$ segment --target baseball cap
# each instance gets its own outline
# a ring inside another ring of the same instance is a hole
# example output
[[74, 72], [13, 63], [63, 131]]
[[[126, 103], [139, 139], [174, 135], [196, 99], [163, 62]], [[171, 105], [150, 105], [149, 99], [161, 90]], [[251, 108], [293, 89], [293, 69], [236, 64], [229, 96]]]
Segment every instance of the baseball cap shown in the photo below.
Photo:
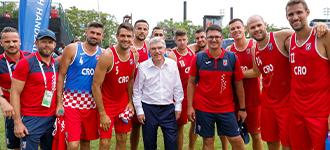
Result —
[[238, 124], [240, 130], [240, 134], [245, 144], [248, 144], [250, 140], [250, 138], [248, 132], [246, 128], [245, 122], [239, 121]]
[[55, 41], [56, 41], [56, 37], [54, 32], [48, 29], [44, 29], [40, 30], [40, 31], [37, 36], [38, 41], [39, 40], [43, 38], [48, 37], [54, 40]]

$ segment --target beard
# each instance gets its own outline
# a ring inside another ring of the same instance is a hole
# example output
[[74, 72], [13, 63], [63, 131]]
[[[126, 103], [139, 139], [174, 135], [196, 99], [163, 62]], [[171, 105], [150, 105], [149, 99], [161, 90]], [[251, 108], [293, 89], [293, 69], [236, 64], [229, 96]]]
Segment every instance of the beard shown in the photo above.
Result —
[[86, 40], [89, 45], [94, 46], [100, 45], [99, 44], [99, 42], [95, 39], [87, 38]]
[[257, 41], [263, 41], [266, 37], [267, 35], [263, 33], [261, 37], [259, 38], [255, 36], [251, 35], [251, 37]]
[[146, 39], [146, 36], [143, 35], [143, 37], [139, 36], [136, 37], [138, 40], [143, 41]]
[[264, 36], [260, 38], [257, 38], [253, 37], [253, 39], [255, 39], [257, 41], [262, 41], [266, 38]]
[[18, 53], [20, 51], [18, 49], [12, 50], [8, 50], [13, 48], [14, 47], [10, 47], [7, 49], [5, 49], [5, 52], [8, 54], [13, 55]]
[[42, 57], [50, 57], [53, 53], [53, 51], [49, 50], [40, 50], [38, 51], [39, 53]]
[[204, 49], [206, 46], [206, 44], [198, 44], [198, 46], [200, 49]]

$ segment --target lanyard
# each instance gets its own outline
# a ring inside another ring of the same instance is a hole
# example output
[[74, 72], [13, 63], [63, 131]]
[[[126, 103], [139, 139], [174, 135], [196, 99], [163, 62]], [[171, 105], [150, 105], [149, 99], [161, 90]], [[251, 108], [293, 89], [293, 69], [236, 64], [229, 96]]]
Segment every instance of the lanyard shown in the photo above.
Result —
[[11, 79], [12, 77], [12, 71], [9, 63], [5, 55], [6, 54], [3, 54], [4, 58], [5, 58], [8, 70], [10, 77]]
[[[56, 91], [55, 90], [56, 86], [55, 88], [56, 80], [56, 74], [54, 64], [53, 62], [52, 67], [53, 71], [52, 84], [52, 91]], [[37, 60], [39, 64], [39, 66], [41, 70], [42, 73], [45, 86], [46, 91], [47, 89], [47, 81], [44, 70], [43, 69], [41, 62], [38, 60]]]

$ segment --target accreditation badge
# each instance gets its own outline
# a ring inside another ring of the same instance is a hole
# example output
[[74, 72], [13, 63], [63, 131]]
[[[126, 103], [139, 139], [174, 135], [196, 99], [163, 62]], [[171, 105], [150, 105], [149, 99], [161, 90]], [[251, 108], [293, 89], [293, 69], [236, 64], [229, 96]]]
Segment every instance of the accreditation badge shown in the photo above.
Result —
[[42, 104], [42, 106], [50, 108], [51, 103], [53, 95], [53, 92], [48, 90], [45, 90], [45, 92], [43, 98], [41, 106]]

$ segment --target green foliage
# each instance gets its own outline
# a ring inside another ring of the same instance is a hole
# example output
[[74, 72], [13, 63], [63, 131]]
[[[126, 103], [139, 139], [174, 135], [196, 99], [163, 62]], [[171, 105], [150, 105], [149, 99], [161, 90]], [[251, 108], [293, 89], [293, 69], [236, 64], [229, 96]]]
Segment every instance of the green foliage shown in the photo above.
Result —
[[94, 21], [101, 22], [104, 26], [105, 35], [102, 43], [102, 47], [107, 48], [111, 43], [115, 43], [115, 39], [114, 35], [116, 34], [116, 30], [118, 25], [114, 16], [106, 13], [100, 12], [100, 15], [97, 11], [93, 10], [81, 10], [76, 7], [71, 7], [65, 11], [68, 18], [72, 26], [72, 30], [75, 36], [80, 39], [83, 40], [84, 36], [84, 32], [88, 23]]
[[279, 28], [273, 24], [266, 24], [267, 28], [268, 33], [269, 32], [273, 32], [281, 30], [283, 28]]
[[223, 38], [228, 38], [230, 35], [229, 28], [228, 24], [226, 27], [222, 28], [222, 35], [225, 37]]
[[199, 25], [194, 25], [191, 21], [187, 20], [189, 21], [179, 22], [175, 22], [171, 19], [169, 20], [165, 19], [165, 20], [158, 23], [158, 26], [162, 27], [165, 31], [166, 33], [166, 37], [169, 39], [173, 39], [175, 31], [179, 29], [187, 32], [188, 38], [189, 43], [193, 43], [195, 39], [194, 38], [194, 32], [199, 29], [203, 27]]
[[1, 2], [0, 5], [1, 3], [0, 11], [1, 15], [5, 13], [6, 12], [10, 13], [10, 14], [12, 18], [18, 18], [18, 3], [16, 2]]

